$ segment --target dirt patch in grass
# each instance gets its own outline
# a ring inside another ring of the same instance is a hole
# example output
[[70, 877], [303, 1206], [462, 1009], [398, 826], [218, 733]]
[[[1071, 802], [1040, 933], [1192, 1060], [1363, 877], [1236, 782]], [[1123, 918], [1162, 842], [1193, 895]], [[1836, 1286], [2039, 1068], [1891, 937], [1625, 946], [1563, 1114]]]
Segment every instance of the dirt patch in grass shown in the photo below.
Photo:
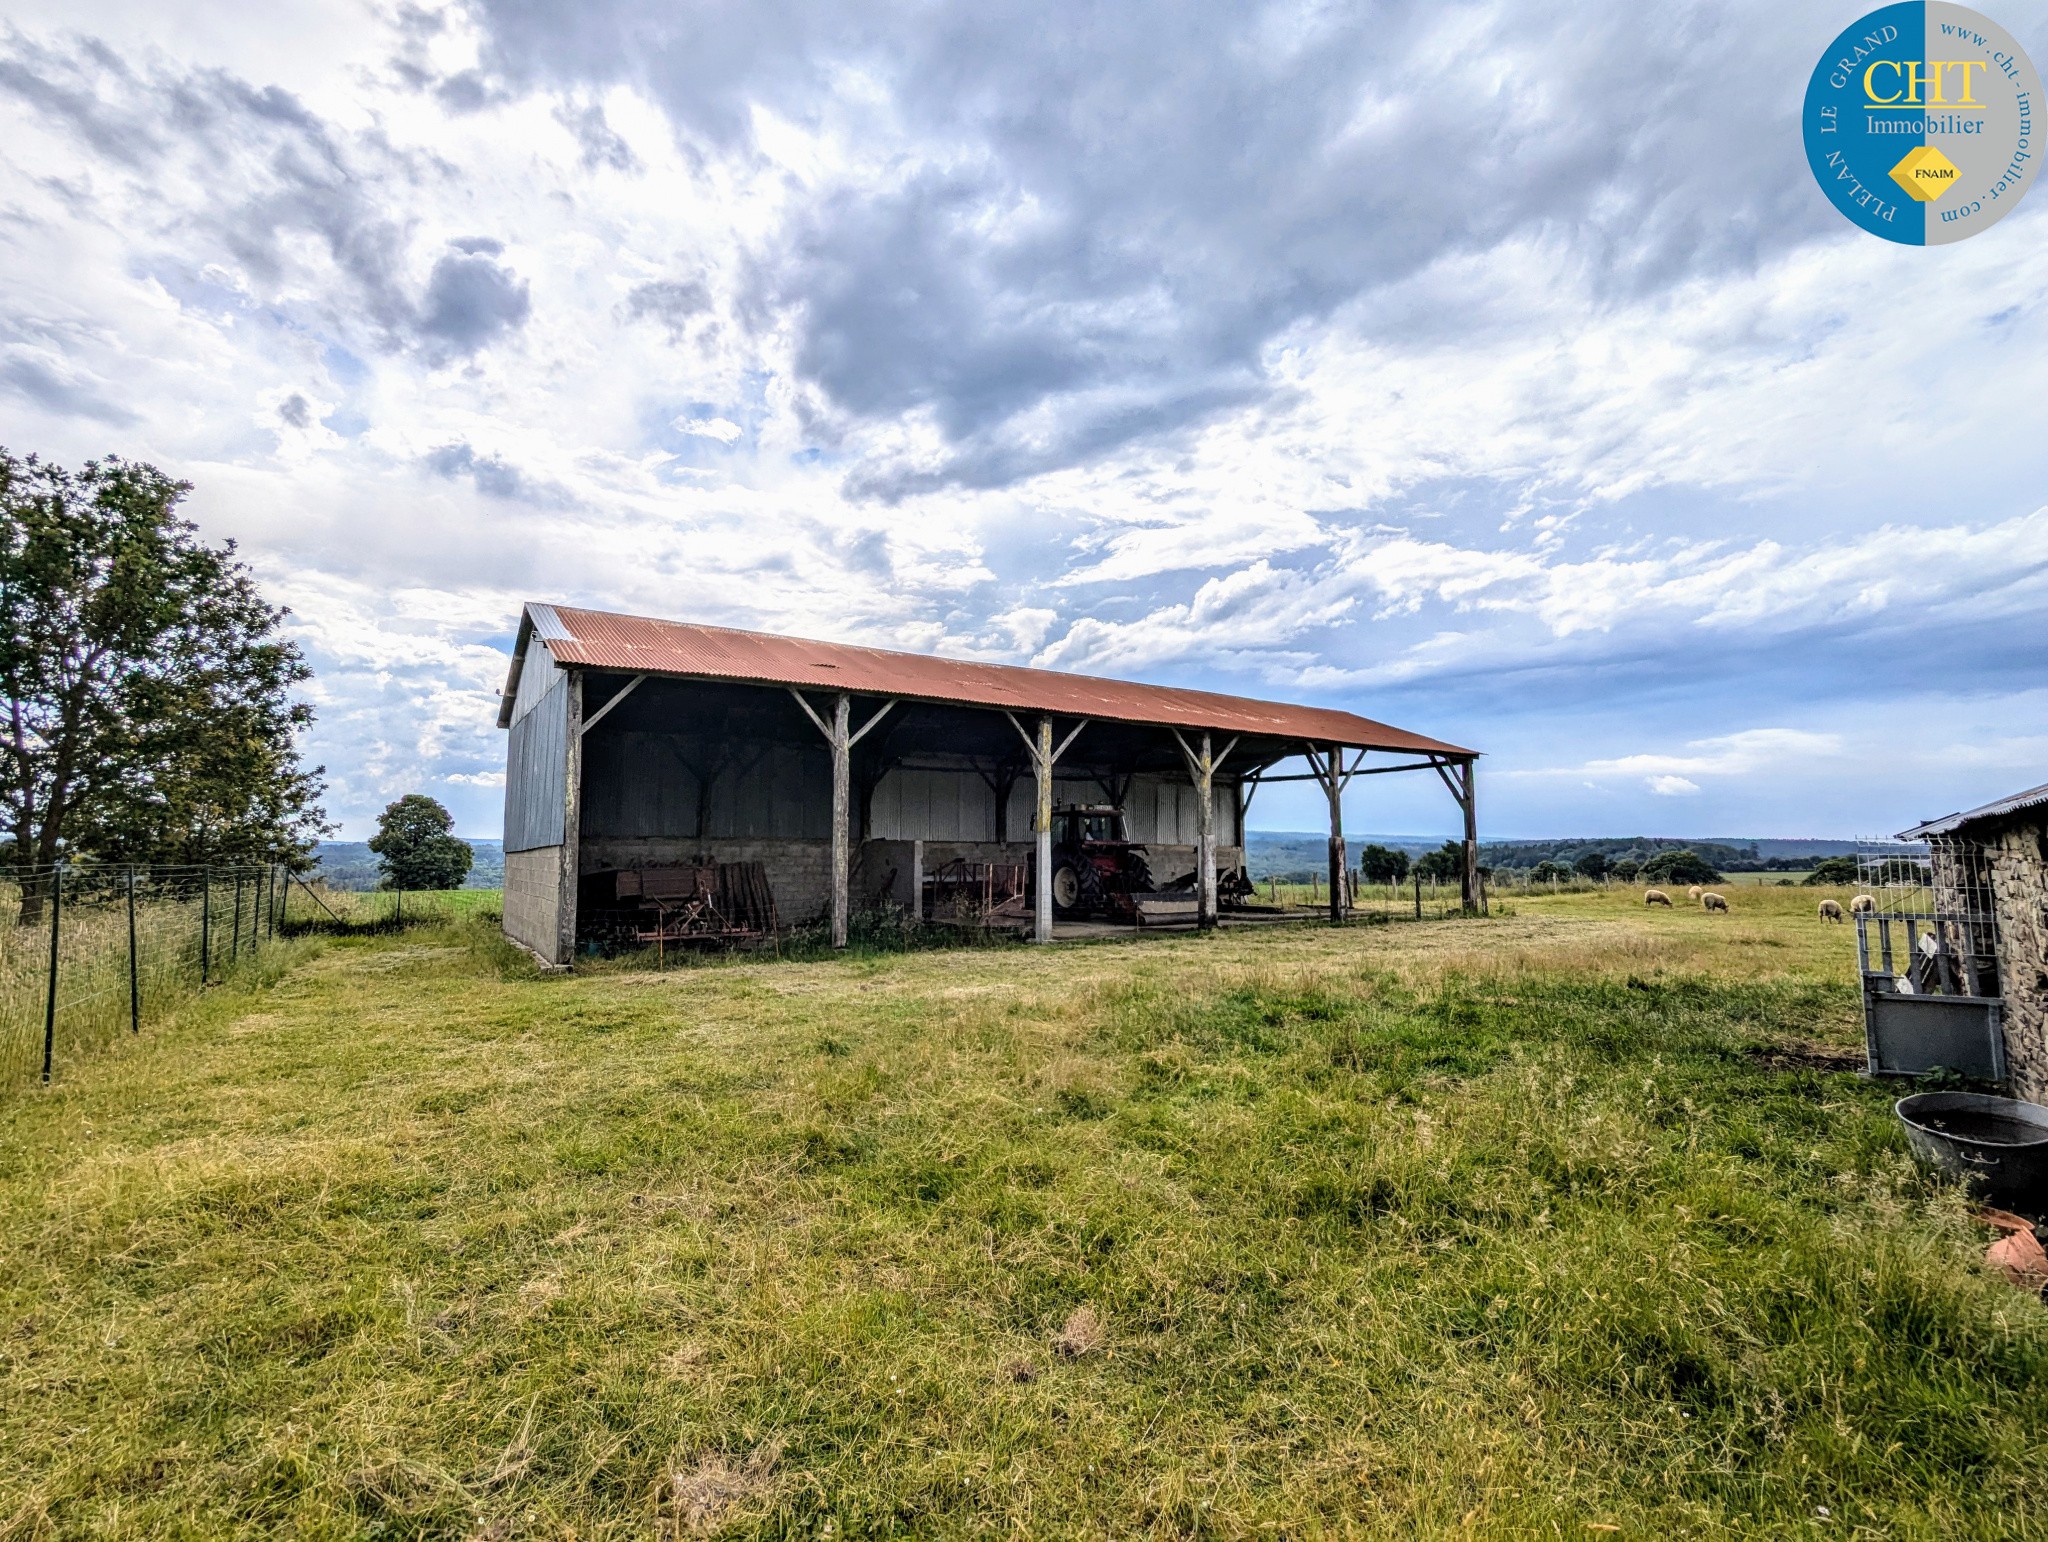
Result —
[[685, 1538], [706, 1535], [719, 1528], [735, 1512], [759, 1503], [772, 1489], [782, 1448], [780, 1441], [763, 1444], [742, 1459], [720, 1452], [705, 1454], [672, 1469], [667, 1476], [664, 1498], [672, 1535]]
[[1101, 1316], [1092, 1305], [1082, 1304], [1069, 1314], [1060, 1330], [1053, 1337], [1052, 1346], [1056, 1354], [1067, 1359], [1078, 1359], [1101, 1352], [1107, 1347], [1108, 1338], [1106, 1326]]
[[1824, 1072], [1858, 1072], [1866, 1069], [1867, 1059], [1864, 1054], [1808, 1042], [1790, 1041], [1781, 1043], [1748, 1046], [1744, 1052], [1757, 1064], [1776, 1070], [1808, 1070]]

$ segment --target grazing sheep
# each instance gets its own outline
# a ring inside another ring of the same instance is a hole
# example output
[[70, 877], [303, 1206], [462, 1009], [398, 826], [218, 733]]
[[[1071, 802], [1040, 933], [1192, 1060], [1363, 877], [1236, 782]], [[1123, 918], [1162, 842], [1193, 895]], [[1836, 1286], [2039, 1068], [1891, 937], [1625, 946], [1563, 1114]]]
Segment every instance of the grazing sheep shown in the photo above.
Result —
[[1667, 893], [1661, 890], [1652, 888], [1646, 891], [1644, 901], [1647, 906], [1662, 905], [1670, 908], [1673, 902]]
[[1844, 910], [1839, 902], [1831, 898], [1820, 900], [1818, 907], [1819, 918], [1825, 922], [1843, 923], [1844, 919]]
[[1702, 886], [1695, 884], [1688, 887], [1687, 893], [1690, 900], [1699, 900], [1703, 892]]
[[1709, 891], [1701, 893], [1700, 899], [1704, 910], [1709, 913], [1716, 911], [1727, 912], [1729, 908], [1728, 902], [1722, 895]]
[[1851, 912], [1859, 915], [1875, 913], [1877, 908], [1875, 898], [1868, 894], [1860, 894], [1851, 901], [1850, 908]]

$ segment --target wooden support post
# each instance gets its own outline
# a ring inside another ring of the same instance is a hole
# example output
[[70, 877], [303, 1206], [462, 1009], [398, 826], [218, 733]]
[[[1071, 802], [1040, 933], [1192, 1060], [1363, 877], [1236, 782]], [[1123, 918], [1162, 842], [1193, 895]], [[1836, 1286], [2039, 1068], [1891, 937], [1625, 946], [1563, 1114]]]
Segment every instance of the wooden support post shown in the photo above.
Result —
[[828, 726], [799, 691], [790, 686], [789, 693], [827, 741], [832, 758], [833, 797], [831, 821], [831, 929], [834, 948], [847, 946], [850, 884], [851, 749], [891, 711], [896, 703], [892, 698], [876, 710], [857, 732], [851, 730], [851, 697], [844, 692], [836, 695], [832, 722]]
[[1053, 935], [1052, 894], [1052, 830], [1054, 749], [1053, 744], [1053, 720], [1049, 714], [1039, 719], [1037, 737], [1032, 756], [1035, 776], [1036, 802], [1034, 824], [1036, 847], [1034, 907], [1034, 942], [1050, 943]]
[[1325, 784], [1328, 797], [1329, 813], [1328, 871], [1330, 887], [1329, 916], [1332, 925], [1342, 925], [1349, 907], [1348, 880], [1348, 862], [1343, 831], [1341, 797], [1344, 782], [1343, 749], [1333, 744], [1328, 750], [1328, 774]]
[[1214, 794], [1213, 774], [1214, 770], [1211, 735], [1205, 730], [1200, 739], [1200, 763], [1194, 778], [1198, 794], [1197, 831], [1198, 928], [1205, 931], [1214, 928], [1217, 920], [1217, 886], [1215, 866]]
[[1206, 931], [1216, 926], [1218, 910], [1218, 890], [1215, 863], [1214, 798], [1214, 774], [1238, 742], [1235, 736], [1218, 754], [1213, 750], [1212, 737], [1206, 730], [1199, 739], [1199, 753], [1177, 730], [1173, 731], [1188, 767], [1190, 778], [1198, 794], [1197, 823], [1198, 843], [1197, 866], [1198, 928]]
[[1088, 723], [1080, 719], [1056, 747], [1053, 741], [1053, 720], [1050, 714], [1040, 717], [1036, 737], [1027, 732], [1013, 713], [1004, 713], [1025, 745], [1036, 781], [1036, 807], [1034, 826], [1036, 846], [1034, 894], [1034, 942], [1049, 943], [1052, 939], [1053, 908], [1052, 899], [1052, 843], [1053, 775], [1055, 766]]
[[923, 906], [924, 840], [915, 838], [912, 842], [912, 862], [910, 884], [910, 923], [914, 928], [922, 925], [924, 919]]
[[1461, 903], [1468, 912], [1479, 911], [1481, 901], [1476, 812], [1476, 763], [1468, 759], [1463, 763], [1461, 804], [1464, 823], [1463, 858], [1461, 878]]
[[1476, 760], [1468, 758], [1460, 761], [1434, 759], [1430, 762], [1461, 808], [1463, 819], [1463, 845], [1460, 878], [1462, 908], [1469, 913], [1479, 913], [1482, 907], [1483, 895], [1479, 871], [1476, 811]]
[[831, 946], [843, 949], [848, 943], [850, 862], [849, 839], [851, 784], [850, 751], [850, 697], [844, 693], [836, 695], [831, 731], [828, 736], [832, 758], [831, 868]]

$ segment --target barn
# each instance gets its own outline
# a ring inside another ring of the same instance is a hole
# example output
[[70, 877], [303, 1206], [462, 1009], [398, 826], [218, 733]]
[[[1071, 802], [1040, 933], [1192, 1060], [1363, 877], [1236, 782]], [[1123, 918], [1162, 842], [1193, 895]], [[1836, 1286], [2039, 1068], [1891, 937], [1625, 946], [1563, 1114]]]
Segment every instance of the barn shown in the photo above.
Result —
[[1194, 925], [1216, 924], [1220, 877], [1243, 869], [1246, 804], [1267, 781], [1317, 781], [1330, 809], [1331, 916], [1341, 919], [1347, 899], [1340, 795], [1354, 778], [1399, 773], [1439, 777], [1464, 811], [1464, 903], [1478, 903], [1475, 751], [1340, 711], [529, 602], [523, 609], [497, 722], [507, 732], [504, 931], [548, 964], [566, 964], [590, 938], [596, 912], [622, 894], [674, 894], [688, 873], [749, 872], [764, 878], [778, 926], [820, 920], [842, 947], [856, 906], [895, 905], [922, 913], [932, 873], [1032, 874], [1017, 901], [1038, 941], [1054, 939], [1052, 826], [1057, 808], [1115, 808], [1161, 879], [1182, 878]]
[[1955, 956], [1959, 991], [1997, 1004], [1993, 1023], [2002, 1028], [2002, 1067], [2017, 1097], [2048, 1103], [2048, 784], [1976, 808], [1926, 822], [1900, 834], [1902, 840], [1928, 842], [1938, 956]]

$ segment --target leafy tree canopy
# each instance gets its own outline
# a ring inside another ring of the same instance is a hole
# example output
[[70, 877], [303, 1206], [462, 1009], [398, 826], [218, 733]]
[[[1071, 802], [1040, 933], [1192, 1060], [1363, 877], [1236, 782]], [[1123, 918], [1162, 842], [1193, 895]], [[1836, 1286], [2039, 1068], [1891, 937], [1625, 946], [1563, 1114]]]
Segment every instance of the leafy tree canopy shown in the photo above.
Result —
[[1857, 859], [1851, 856], [1836, 856], [1822, 859], [1814, 865], [1813, 870], [1804, 880], [1805, 886], [1842, 886], [1858, 884], [1861, 876]]
[[1596, 849], [1581, 854], [1573, 863], [1573, 870], [1580, 875], [1591, 880], [1598, 881], [1608, 875], [1611, 865], [1610, 859], [1606, 853]]
[[[12, 863], [45, 865], [74, 856], [137, 862], [282, 862], [303, 870], [325, 825], [317, 804], [323, 768], [302, 769], [296, 742], [312, 713], [289, 692], [311, 674], [295, 646], [278, 634], [286, 612], [266, 604], [230, 543], [209, 547], [175, 510], [190, 488], [147, 465], [108, 458], [74, 472], [0, 449], [0, 778], [0, 848]], [[40, 911], [39, 890], [24, 887], [24, 921]]]
[[1460, 879], [1464, 869], [1463, 847], [1458, 841], [1447, 841], [1439, 848], [1425, 854], [1414, 863], [1414, 870], [1423, 877], [1440, 882], [1452, 882]]
[[1722, 875], [1690, 848], [1660, 853], [1643, 863], [1639, 871], [1639, 878], [1648, 883], [1705, 884], [1719, 882]]
[[1612, 864], [1609, 870], [1610, 874], [1620, 882], [1629, 883], [1637, 880], [1641, 871], [1641, 865], [1632, 858], [1622, 858]]
[[1379, 884], [1400, 883], [1406, 878], [1410, 867], [1410, 860], [1406, 852], [1389, 848], [1374, 842], [1365, 846], [1359, 854], [1359, 866], [1362, 877], [1366, 882]]
[[384, 888], [404, 890], [442, 890], [459, 888], [470, 871], [474, 855], [468, 843], [452, 835], [453, 818], [439, 801], [415, 792], [393, 802], [378, 817], [378, 832], [367, 844], [379, 856]]

